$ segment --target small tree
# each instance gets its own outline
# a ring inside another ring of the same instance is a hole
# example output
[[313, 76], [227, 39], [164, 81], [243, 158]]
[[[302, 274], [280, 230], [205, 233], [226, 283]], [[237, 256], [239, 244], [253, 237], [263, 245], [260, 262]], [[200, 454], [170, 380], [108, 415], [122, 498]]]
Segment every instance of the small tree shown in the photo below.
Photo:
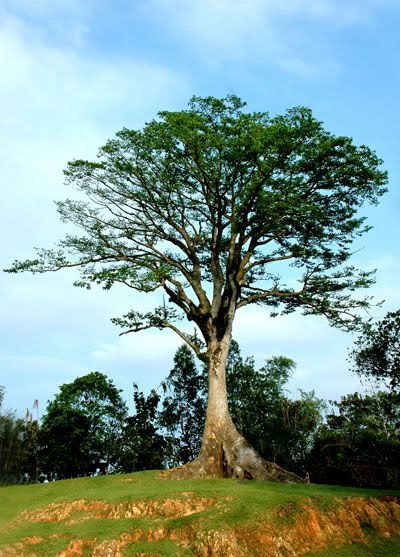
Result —
[[88, 417], [82, 410], [66, 405], [53, 403], [49, 404], [45, 414], [39, 436], [39, 441], [41, 449], [41, 460], [43, 472], [60, 479], [83, 476], [93, 473], [98, 466], [99, 460], [99, 448], [95, 433]]
[[206, 401], [205, 392], [206, 383], [203, 375], [198, 372], [192, 351], [184, 344], [177, 351], [174, 357], [174, 366], [164, 383], [165, 391], [165, 396], [162, 403], [162, 410], [160, 414], [160, 424], [164, 428], [172, 443], [171, 454], [169, 460], [171, 464], [176, 465], [186, 463], [196, 457], [201, 447], [201, 436], [204, 426]]
[[[97, 162], [74, 160], [66, 171], [67, 182], [79, 188], [87, 197], [86, 201], [67, 200], [57, 204], [61, 218], [83, 230], [83, 236], [67, 235], [57, 250], [39, 250], [37, 259], [13, 264], [11, 271], [47, 272], [69, 267], [80, 267], [83, 276], [75, 284], [85, 287], [98, 283], [107, 289], [120, 282], [134, 290], [146, 293], [160, 288], [168, 298], [151, 312], [129, 311], [123, 318], [113, 319], [128, 333], [150, 328], [171, 329], [181, 337], [207, 365], [209, 377], [207, 411], [201, 451], [196, 461], [168, 475], [195, 477], [229, 475], [276, 479], [297, 479], [263, 461], [238, 432], [229, 416], [226, 386], [226, 365], [236, 311], [255, 304], [266, 307], [274, 315], [302, 309], [305, 314], [325, 315], [331, 324], [347, 329], [358, 324], [353, 312], [367, 305], [367, 300], [355, 300], [351, 295], [355, 289], [369, 286], [373, 281], [371, 273], [359, 271], [348, 265], [352, 252], [352, 241], [368, 229], [358, 211], [365, 202], [375, 203], [385, 190], [388, 175], [379, 168], [381, 161], [367, 146], [354, 146], [350, 138], [330, 134], [307, 108], [294, 108], [279, 116], [272, 117], [267, 113], [244, 113], [244, 102], [233, 95], [223, 99], [193, 97], [187, 110], [176, 112], [160, 112], [158, 119], [146, 124], [142, 131], [124, 129], [101, 149]], [[178, 324], [183, 317], [195, 324], [197, 331], [193, 336]]]
[[158, 405], [160, 401], [160, 395], [153, 389], [146, 398], [143, 392], [139, 391], [138, 386], [133, 383], [133, 395], [135, 407], [135, 414], [127, 418], [126, 423], [121, 441], [121, 448], [118, 460], [118, 464], [121, 470], [125, 472], [139, 471], [149, 469], [158, 469], [162, 468], [166, 457], [167, 447], [168, 443], [159, 431], [159, 416]]
[[315, 395], [314, 391], [308, 392], [300, 391], [300, 397], [294, 400], [284, 397], [281, 402], [281, 426], [276, 433], [275, 449], [277, 462], [281, 465], [289, 468], [304, 476], [308, 472], [312, 472], [312, 463], [310, 463], [310, 456], [314, 443], [314, 439], [319, 427], [323, 420], [322, 412], [325, 407], [325, 403], [322, 399], [318, 399]]
[[17, 418], [14, 413], [10, 412], [0, 413], [0, 484], [9, 484], [18, 482], [21, 478], [23, 471], [23, 467], [25, 463], [25, 454], [23, 441], [24, 431], [24, 424], [23, 420]]
[[228, 389], [228, 406], [234, 423], [240, 433], [246, 437], [262, 456], [274, 462], [276, 461], [276, 449], [277, 433], [282, 429], [282, 401], [284, 397], [284, 387], [290, 376], [295, 366], [294, 361], [283, 356], [273, 357], [267, 360], [265, 366], [258, 370], [255, 367], [254, 357], [243, 358], [237, 341], [232, 341], [228, 360], [227, 383]]

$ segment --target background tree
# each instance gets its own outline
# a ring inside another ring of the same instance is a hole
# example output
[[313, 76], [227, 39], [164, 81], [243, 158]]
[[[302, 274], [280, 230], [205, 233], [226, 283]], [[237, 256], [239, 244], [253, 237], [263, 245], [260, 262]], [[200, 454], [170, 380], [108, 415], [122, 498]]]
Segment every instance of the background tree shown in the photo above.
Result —
[[34, 420], [25, 420], [18, 418], [14, 412], [8, 411], [3, 411], [2, 405], [6, 388], [0, 385], [0, 484], [5, 484], [16, 483], [22, 481], [35, 481], [37, 474], [38, 442], [37, 444], [38, 422]]
[[[96, 437], [92, 438], [90, 418], [83, 411], [67, 405], [50, 402], [45, 413], [39, 437], [41, 456], [42, 472], [59, 479], [83, 476], [93, 473], [99, 465], [99, 449], [96, 442]], [[95, 451], [92, 447], [94, 441]]]
[[38, 420], [30, 417], [30, 419], [26, 419], [24, 424], [22, 438], [23, 436], [23, 443], [24, 461], [22, 466], [23, 476], [27, 481], [28, 477], [30, 481], [38, 481], [40, 472], [41, 464], [40, 435], [40, 424]]
[[47, 469], [56, 471], [63, 476], [73, 476], [86, 474], [94, 471], [100, 466], [105, 468], [117, 460], [120, 448], [120, 439], [127, 412], [127, 406], [120, 396], [121, 391], [114, 386], [113, 382], [100, 372], [92, 372], [60, 387], [60, 391], [48, 405], [42, 421], [41, 441]]
[[194, 459], [199, 452], [201, 444], [201, 435], [204, 428], [206, 399], [206, 382], [204, 374], [198, 371], [193, 353], [187, 345], [183, 345], [177, 351], [174, 357], [174, 366], [164, 383], [165, 391], [159, 420], [161, 425], [168, 436], [171, 444], [171, 451], [168, 461], [168, 465], [180, 465]]
[[147, 398], [143, 392], [139, 391], [138, 386], [133, 384], [133, 395], [135, 407], [135, 411], [134, 415], [127, 418], [126, 423], [121, 441], [121, 449], [118, 460], [118, 465], [122, 471], [127, 472], [137, 471], [149, 469], [159, 469], [163, 467], [166, 460], [166, 456], [169, 451], [170, 444], [159, 431], [159, 416], [158, 405], [160, 401], [160, 395], [153, 389]]
[[313, 468], [311, 458], [311, 453], [314, 446], [314, 440], [319, 428], [323, 421], [323, 411], [325, 408], [325, 403], [322, 399], [318, 399], [313, 391], [308, 392], [304, 391], [300, 391], [300, 398], [293, 400], [284, 396], [281, 401], [281, 424], [275, 434], [276, 438], [275, 442], [276, 460], [279, 464], [295, 471], [299, 474], [303, 476], [308, 473], [312, 473]]
[[[283, 115], [272, 117], [267, 113], [244, 113], [244, 102], [233, 95], [223, 99], [193, 97], [187, 110], [176, 112], [160, 112], [158, 119], [146, 124], [142, 131], [124, 129], [101, 149], [97, 162], [77, 160], [70, 163], [66, 173], [67, 181], [87, 196], [86, 201], [68, 200], [57, 204], [61, 218], [83, 230], [83, 236], [67, 235], [56, 250], [39, 250], [37, 259], [15, 263], [11, 271], [47, 272], [67, 267], [79, 267], [83, 273], [76, 285], [88, 287], [94, 282], [109, 288], [120, 282], [140, 293], [161, 289], [167, 296], [167, 302], [146, 313], [133, 310], [113, 321], [125, 328], [125, 334], [153, 327], [175, 330], [207, 365], [209, 376], [207, 413], [200, 455], [193, 464], [169, 474], [180, 477], [232, 475], [297, 480], [293, 476], [263, 461], [238, 432], [229, 416], [226, 386], [226, 365], [236, 311], [253, 304], [263, 305], [274, 314], [302, 309], [305, 314], [324, 315], [332, 325], [351, 329], [357, 322], [353, 312], [367, 305], [367, 301], [354, 299], [351, 294], [357, 288], [369, 286], [373, 280], [370, 273], [356, 270], [349, 265], [353, 240], [368, 229], [358, 211], [365, 202], [375, 203], [385, 190], [388, 175], [379, 168], [381, 160], [366, 146], [356, 147], [349, 138], [330, 134], [307, 108], [292, 108]], [[196, 325], [199, 334], [191, 335], [179, 325], [179, 320], [185, 317]]]
[[[3, 412], [0, 404], [0, 484], [14, 483], [20, 480], [22, 475], [22, 468], [25, 461], [24, 455], [23, 440], [24, 422], [16, 417], [14, 413], [8, 411]], [[0, 387], [0, 402], [1, 404], [4, 394], [4, 387]]]
[[333, 402], [333, 412], [327, 415], [326, 422], [319, 430], [316, 436], [311, 458], [312, 468], [312, 480], [328, 483], [398, 489], [400, 485], [400, 411], [399, 396], [392, 393], [378, 392], [372, 395], [362, 395], [355, 393], [342, 397], [340, 402]]
[[257, 371], [253, 357], [242, 358], [238, 342], [232, 341], [228, 362], [227, 377], [229, 409], [233, 420], [240, 433], [245, 436], [264, 458], [303, 475], [307, 470], [307, 460], [312, 447], [313, 436], [322, 419], [323, 401], [316, 398], [313, 392], [300, 392], [300, 398], [295, 400], [288, 398], [285, 387], [295, 368], [295, 363], [292, 359], [282, 356], [277, 356], [267, 359], [265, 365]]
[[236, 427], [264, 457], [276, 463], [276, 436], [282, 425], [282, 400], [284, 396], [284, 388], [295, 366], [293, 360], [282, 356], [274, 357], [266, 361], [266, 365], [259, 370], [255, 369], [254, 357], [243, 358], [237, 341], [232, 341], [228, 361], [227, 374], [228, 402], [230, 413]]
[[374, 380], [379, 384], [383, 385], [400, 393], [400, 311], [390, 312], [380, 321], [374, 325], [368, 325], [358, 339], [355, 348], [351, 353], [353, 364], [353, 370], [362, 377]]

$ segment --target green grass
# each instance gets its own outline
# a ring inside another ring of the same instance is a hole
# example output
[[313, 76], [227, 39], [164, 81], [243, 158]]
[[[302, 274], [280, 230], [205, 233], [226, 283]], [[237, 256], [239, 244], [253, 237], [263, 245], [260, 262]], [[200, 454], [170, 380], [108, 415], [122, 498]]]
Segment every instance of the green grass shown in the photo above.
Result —
[[392, 539], [383, 539], [371, 534], [369, 537], [368, 543], [364, 544], [360, 543], [354, 543], [338, 547], [329, 547], [323, 550], [309, 552], [303, 555], [306, 557], [400, 557], [400, 538]]
[[[294, 522], [305, 500], [317, 508], [325, 511], [334, 509], [338, 499], [353, 496], [376, 496], [391, 493], [399, 497], [400, 493], [334, 486], [312, 485], [285, 485], [276, 483], [223, 479], [215, 480], [177, 481], [157, 479], [155, 472], [144, 472], [128, 475], [116, 475], [66, 480], [46, 484], [0, 487], [0, 556], [2, 546], [15, 544], [27, 538], [36, 537], [43, 538], [42, 542], [28, 547], [39, 557], [51, 557], [67, 547], [72, 540], [96, 540], [97, 544], [104, 540], [114, 540], [127, 533], [132, 533], [139, 529], [144, 532], [151, 532], [157, 529], [167, 532], [227, 530], [248, 525], [257, 525], [260, 520], [268, 520], [272, 525], [285, 527]], [[58, 522], [35, 522], [18, 519], [20, 513], [45, 506], [51, 503], [64, 503], [80, 499], [112, 503], [172, 499], [187, 499], [201, 497], [212, 498], [217, 502], [189, 516], [145, 516], [113, 519], [88, 517], [86, 511], [77, 511], [65, 520]], [[371, 556], [400, 557], [400, 541], [391, 539], [383, 540], [372, 532], [368, 544], [354, 544], [308, 553], [310, 557]], [[122, 554], [127, 557], [146, 552], [150, 555], [193, 555], [190, 549], [177, 544], [175, 539], [161, 539], [150, 541], [144, 539], [127, 543], [123, 548]], [[84, 554], [91, 555], [89, 545]]]

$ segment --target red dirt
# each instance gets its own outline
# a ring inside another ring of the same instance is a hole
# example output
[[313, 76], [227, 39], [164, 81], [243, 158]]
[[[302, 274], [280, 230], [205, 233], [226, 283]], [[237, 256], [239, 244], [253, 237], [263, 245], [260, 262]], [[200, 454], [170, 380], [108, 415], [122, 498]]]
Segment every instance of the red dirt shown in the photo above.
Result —
[[68, 519], [68, 524], [73, 524], [92, 519], [112, 519], [131, 518], [143, 516], [154, 518], [181, 517], [200, 512], [216, 503], [215, 499], [207, 497], [193, 497], [195, 498], [154, 500], [144, 501], [127, 501], [112, 503], [82, 499], [69, 502], [53, 503], [21, 514], [20, 519], [30, 522], [62, 522]]
[[[219, 502], [211, 498], [193, 497], [188, 491], [183, 499], [171, 499], [112, 503], [82, 499], [65, 503], [47, 505], [36, 510], [22, 513], [20, 520], [32, 522], [62, 522], [70, 524], [90, 519], [105, 519], [132, 518], [132, 529], [113, 539], [100, 540], [92, 539], [73, 540], [55, 557], [82, 557], [87, 554], [96, 557], [122, 557], [125, 547], [139, 541], [154, 542], [169, 539], [177, 544], [177, 556], [180, 548], [190, 548], [194, 555], [201, 557], [245, 557], [249, 554], [262, 557], [295, 557], [303, 555], [309, 551], [323, 548], [329, 545], [339, 546], [356, 542], [367, 543], [366, 528], [385, 538], [400, 535], [400, 499], [394, 497], [372, 498], [356, 497], [336, 500], [334, 508], [322, 510], [314, 506], [312, 499], [305, 499], [301, 507], [289, 505], [274, 511], [256, 524], [243, 524], [234, 528], [216, 529], [205, 531], [199, 518], [195, 518], [192, 523], [185, 526], [157, 525], [149, 529], [135, 528], [135, 518], [141, 516], [157, 519], [185, 516], [199, 512], [213, 505], [220, 507]], [[16, 544], [0, 549], [0, 557], [35, 557], [34, 544], [47, 543], [45, 539], [33, 535]], [[152, 552], [142, 555], [158, 555]]]
[[256, 547], [256, 555], [268, 557], [285, 556], [301, 556], [309, 551], [321, 549], [329, 545], [337, 545], [350, 544], [356, 542], [368, 542], [363, 528], [367, 527], [383, 537], [390, 537], [400, 535], [400, 499], [394, 497], [383, 499], [356, 497], [342, 500], [335, 509], [323, 511], [312, 506], [312, 501], [306, 501], [300, 510], [294, 511], [294, 522], [289, 525], [278, 526], [270, 520], [257, 525], [257, 528], [240, 527], [236, 532], [237, 536], [243, 540], [248, 549]]

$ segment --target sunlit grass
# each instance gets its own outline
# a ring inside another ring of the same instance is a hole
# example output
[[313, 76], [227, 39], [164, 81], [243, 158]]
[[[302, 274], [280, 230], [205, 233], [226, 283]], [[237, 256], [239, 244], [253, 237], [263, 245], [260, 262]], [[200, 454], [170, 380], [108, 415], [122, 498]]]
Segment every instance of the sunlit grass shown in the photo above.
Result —
[[[33, 540], [32, 549], [38, 557], [49, 557], [55, 555], [75, 540], [94, 540], [97, 544], [104, 540], [118, 540], [122, 536], [141, 530], [144, 536], [158, 528], [165, 532], [224, 530], [268, 519], [272, 524], [286, 526], [294, 520], [305, 500], [310, 501], [314, 507], [324, 510], [333, 509], [340, 498], [352, 496], [378, 496], [392, 492], [323, 485], [285, 484], [257, 481], [241, 481], [229, 479], [184, 481], [157, 479], [157, 472], [151, 471], [126, 475], [114, 475], [66, 480], [45, 484], [5, 487], [0, 488], [0, 546], [12, 545], [27, 539]], [[37, 522], [21, 519], [20, 514], [27, 510], [34, 517], [34, 509], [42, 508], [50, 504], [64, 504], [77, 500], [100, 501], [112, 504], [137, 501], [187, 500], [193, 498], [210, 498], [210, 503], [198, 512], [185, 516], [145, 515], [113, 518], [107, 517], [97, 518], [84, 511], [74, 511], [64, 520], [49, 522]], [[332, 548], [308, 554], [317, 557], [361, 556], [382, 555], [388, 557], [400, 555], [398, 543], [392, 539], [382, 540], [373, 534], [370, 546], [362, 544]], [[122, 554], [128, 556], [149, 551], [161, 555], [192, 555], [190, 549], [177, 545], [173, 539], [138, 540], [124, 544]], [[282, 514], [278, 509], [290, 509]], [[84, 550], [90, 556], [90, 547]]]

